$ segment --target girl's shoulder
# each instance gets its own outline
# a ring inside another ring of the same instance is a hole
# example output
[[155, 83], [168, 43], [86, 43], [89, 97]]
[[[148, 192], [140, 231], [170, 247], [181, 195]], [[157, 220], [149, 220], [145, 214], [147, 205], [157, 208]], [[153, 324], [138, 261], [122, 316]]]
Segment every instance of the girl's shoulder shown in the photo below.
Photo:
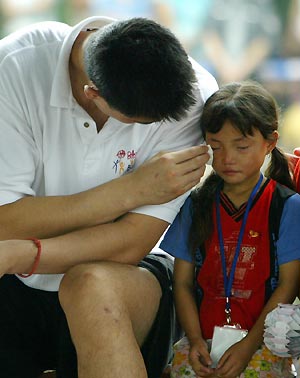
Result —
[[290, 206], [294, 204], [298, 207], [300, 202], [300, 195], [295, 191], [291, 189], [286, 186], [279, 183], [275, 181], [274, 189], [273, 198], [278, 201], [281, 200], [283, 204], [283, 206], [288, 205], [286, 206]]
[[[286, 228], [286, 230], [289, 234], [289, 231], [293, 232], [294, 227], [299, 228], [300, 224], [300, 195], [297, 193], [281, 185], [278, 194], [277, 192], [277, 197], [275, 202], [276, 206], [274, 204], [274, 212], [275, 217], [281, 215], [279, 220], [280, 222], [280, 228]], [[297, 231], [298, 235], [300, 233]], [[280, 206], [278, 204], [279, 202]]]
[[[300, 221], [300, 196], [298, 193], [294, 193], [286, 199], [284, 203], [283, 208], [282, 214], [279, 220], [279, 223], [276, 246], [278, 258], [279, 265], [295, 260], [300, 260], [300, 235], [299, 231]], [[277, 232], [274, 232], [275, 237]]]
[[298, 213], [299, 218], [300, 216], [300, 196], [298, 193], [294, 193], [288, 197], [285, 202], [284, 207], [285, 211], [293, 211], [293, 213]]
[[265, 186], [264, 190], [269, 192], [269, 195], [273, 196], [272, 197], [273, 202], [276, 201], [280, 201], [284, 204], [286, 200], [290, 199], [289, 198], [294, 196], [299, 197], [299, 196], [295, 191], [284, 185], [272, 179], [268, 179], [268, 180]]

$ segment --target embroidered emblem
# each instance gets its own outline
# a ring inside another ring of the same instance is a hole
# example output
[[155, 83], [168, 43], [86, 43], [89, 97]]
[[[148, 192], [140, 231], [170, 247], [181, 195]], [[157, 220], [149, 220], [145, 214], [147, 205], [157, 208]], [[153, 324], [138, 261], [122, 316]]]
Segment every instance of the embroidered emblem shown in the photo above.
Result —
[[127, 159], [135, 159], [136, 154], [134, 150], [130, 151], [128, 151], [127, 154]]
[[121, 175], [130, 171], [133, 169], [135, 163], [136, 153], [133, 149], [126, 152], [123, 148], [116, 153], [117, 160], [113, 161], [113, 165], [112, 169], [114, 170], [115, 174], [117, 174]]
[[119, 152], [118, 150], [117, 157], [120, 159], [124, 158], [126, 154], [125, 150], [120, 150]]
[[120, 174], [124, 173], [124, 169], [125, 163], [121, 161], [120, 160], [119, 173]]

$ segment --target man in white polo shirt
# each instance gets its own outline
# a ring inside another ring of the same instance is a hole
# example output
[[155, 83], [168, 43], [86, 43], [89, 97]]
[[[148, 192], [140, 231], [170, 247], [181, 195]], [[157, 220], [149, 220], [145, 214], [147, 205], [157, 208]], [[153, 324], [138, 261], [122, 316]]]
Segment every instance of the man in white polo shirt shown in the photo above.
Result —
[[171, 294], [172, 262], [165, 257], [149, 253], [180, 208], [188, 192], [203, 175], [208, 156], [206, 146], [197, 146], [202, 141], [198, 123], [203, 103], [218, 88], [214, 78], [198, 64], [187, 57], [179, 42], [169, 31], [152, 21], [144, 19], [120, 21], [93, 16], [72, 27], [54, 21], [36, 24], [16, 32], [0, 41], [0, 239], [0, 304], [0, 367], [2, 376], [12, 378], [35, 378], [47, 369], [55, 369], [59, 378], [158, 377], [169, 357], [175, 325]]

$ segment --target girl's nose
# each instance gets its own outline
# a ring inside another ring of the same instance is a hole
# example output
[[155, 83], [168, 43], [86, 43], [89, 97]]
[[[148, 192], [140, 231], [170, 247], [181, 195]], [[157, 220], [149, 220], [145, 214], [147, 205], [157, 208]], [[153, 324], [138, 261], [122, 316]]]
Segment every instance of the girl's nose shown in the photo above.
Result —
[[235, 160], [235, 156], [234, 151], [230, 150], [231, 149], [226, 150], [224, 149], [222, 153], [222, 159], [225, 164], [227, 164], [231, 163]]

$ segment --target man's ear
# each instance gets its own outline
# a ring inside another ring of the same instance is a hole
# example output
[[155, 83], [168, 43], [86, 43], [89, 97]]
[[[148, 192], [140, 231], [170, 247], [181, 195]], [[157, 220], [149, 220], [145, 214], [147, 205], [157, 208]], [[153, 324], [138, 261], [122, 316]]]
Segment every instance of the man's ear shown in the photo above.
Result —
[[99, 91], [97, 87], [93, 84], [89, 85], [88, 84], [84, 85], [84, 92], [87, 98], [91, 100], [93, 100], [98, 97], [99, 97]]

